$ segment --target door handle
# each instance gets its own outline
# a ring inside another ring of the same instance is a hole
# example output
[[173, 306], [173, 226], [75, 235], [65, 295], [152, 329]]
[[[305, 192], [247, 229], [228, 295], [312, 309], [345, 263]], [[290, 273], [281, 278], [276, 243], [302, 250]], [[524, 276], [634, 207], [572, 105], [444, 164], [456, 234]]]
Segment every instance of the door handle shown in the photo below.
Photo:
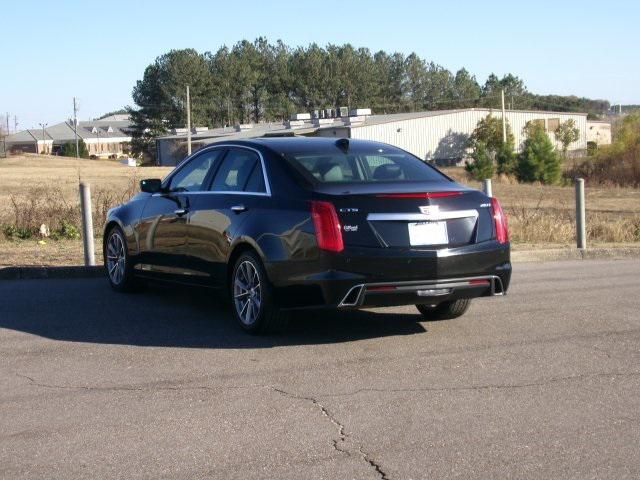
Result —
[[174, 214], [181, 217], [188, 213], [188, 209], [186, 208], [181, 208], [176, 210], [175, 209]]
[[248, 208], [243, 205], [236, 205], [231, 207], [231, 210], [236, 213], [241, 213], [247, 210], [247, 209]]

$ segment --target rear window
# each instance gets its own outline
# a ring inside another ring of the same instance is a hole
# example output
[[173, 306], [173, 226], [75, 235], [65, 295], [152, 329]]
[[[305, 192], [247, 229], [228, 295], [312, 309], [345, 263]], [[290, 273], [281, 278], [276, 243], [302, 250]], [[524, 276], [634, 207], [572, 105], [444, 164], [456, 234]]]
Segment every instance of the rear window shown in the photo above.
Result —
[[419, 159], [401, 150], [389, 147], [373, 149], [369, 151], [351, 151], [343, 152], [337, 149], [327, 152], [309, 152], [288, 154], [288, 158], [296, 170], [307, 180], [313, 183], [362, 183], [444, 181], [448, 179], [443, 174]]

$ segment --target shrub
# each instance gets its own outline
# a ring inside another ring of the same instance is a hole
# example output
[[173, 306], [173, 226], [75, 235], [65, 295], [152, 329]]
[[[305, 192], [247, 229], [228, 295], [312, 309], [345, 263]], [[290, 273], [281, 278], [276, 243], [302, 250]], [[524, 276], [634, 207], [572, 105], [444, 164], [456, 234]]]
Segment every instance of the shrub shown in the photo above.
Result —
[[471, 162], [466, 162], [465, 168], [475, 179], [480, 180], [492, 178], [494, 171], [493, 161], [489, 155], [486, 145], [482, 142], [476, 144], [472, 157], [473, 161]]
[[[62, 145], [61, 152], [62, 155], [70, 157], [76, 157], [76, 147], [75, 142], [68, 142]], [[89, 153], [86, 145], [84, 141], [79, 139], [78, 143], [79, 155], [80, 158], [89, 158]]]
[[512, 143], [507, 143], [502, 145], [496, 153], [496, 159], [498, 174], [503, 175], [511, 175], [515, 173], [516, 165], [516, 157], [513, 150], [514, 150]]
[[523, 145], [522, 152], [518, 155], [516, 169], [516, 174], [520, 182], [532, 182], [539, 181], [545, 184], [552, 184], [557, 183], [560, 178], [561, 172], [561, 160], [550, 139], [542, 126], [538, 124], [528, 123], [525, 130], [527, 137]]
[[575, 166], [572, 170], [565, 173], [568, 178], [582, 177], [592, 184], [609, 184], [621, 186], [640, 187], [640, 112], [635, 112], [626, 116], [617, 130], [615, 140], [611, 145], [599, 147], [592, 157]]
[[52, 232], [51, 233], [51, 238], [55, 240], [66, 239], [77, 239], [81, 238], [80, 229], [74, 225], [66, 219], [62, 219], [60, 222], [59, 227]]

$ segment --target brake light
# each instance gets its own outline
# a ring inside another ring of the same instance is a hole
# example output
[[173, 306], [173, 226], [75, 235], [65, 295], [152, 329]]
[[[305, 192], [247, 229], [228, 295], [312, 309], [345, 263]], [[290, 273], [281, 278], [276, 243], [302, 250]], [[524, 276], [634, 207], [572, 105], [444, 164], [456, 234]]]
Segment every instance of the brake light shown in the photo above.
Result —
[[404, 193], [382, 194], [376, 195], [377, 197], [382, 198], [409, 199], [426, 199], [443, 198], [460, 196], [464, 192], [456, 191], [448, 191], [444, 192], [435, 192], [413, 193]]
[[344, 248], [341, 230], [341, 226], [334, 206], [331, 202], [317, 201], [311, 201], [311, 212], [313, 221], [315, 228], [318, 245], [320, 249], [336, 252], [341, 252]]
[[509, 238], [508, 225], [507, 219], [499, 202], [495, 197], [491, 197], [491, 203], [495, 227], [496, 238], [499, 243], [504, 244], [509, 242]]

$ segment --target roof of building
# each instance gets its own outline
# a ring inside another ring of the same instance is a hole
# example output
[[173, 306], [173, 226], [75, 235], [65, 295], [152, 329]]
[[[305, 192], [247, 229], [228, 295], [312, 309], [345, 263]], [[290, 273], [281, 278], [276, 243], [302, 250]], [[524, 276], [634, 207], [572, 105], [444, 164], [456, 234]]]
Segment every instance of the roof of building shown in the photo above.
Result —
[[[229, 127], [215, 128], [192, 134], [192, 142], [209, 143], [222, 139], [235, 139], [252, 138], [268, 136], [287, 136], [311, 133], [325, 129], [348, 128], [358, 128], [364, 126], [376, 125], [401, 121], [452, 114], [458, 114], [471, 111], [477, 111], [489, 113], [499, 113], [500, 109], [480, 108], [465, 108], [467, 109], [446, 110], [413, 112], [372, 115], [360, 117], [341, 117], [333, 118], [331, 122], [324, 121], [320, 123], [316, 120], [303, 120], [297, 128], [289, 128], [289, 122], [275, 122], [254, 124], [251, 128], [241, 129], [237, 127]], [[587, 113], [516, 110], [507, 110], [513, 113], [565, 114], [585, 116]], [[159, 137], [160, 140], [180, 140], [186, 138], [186, 129], [185, 132]]]
[[[98, 121], [82, 121], [78, 122], [77, 132], [80, 139], [85, 139], [98, 138], [102, 139], [117, 138], [130, 138], [131, 134], [127, 131], [131, 126], [131, 122], [127, 120], [121, 121], [100, 120]], [[72, 120], [45, 127], [45, 139], [48, 141], [52, 140], [55, 143], [61, 143], [75, 140], [75, 134]], [[15, 133], [6, 137], [6, 142], [10, 144], [42, 141], [43, 137], [43, 128], [37, 129], [29, 129]]]

